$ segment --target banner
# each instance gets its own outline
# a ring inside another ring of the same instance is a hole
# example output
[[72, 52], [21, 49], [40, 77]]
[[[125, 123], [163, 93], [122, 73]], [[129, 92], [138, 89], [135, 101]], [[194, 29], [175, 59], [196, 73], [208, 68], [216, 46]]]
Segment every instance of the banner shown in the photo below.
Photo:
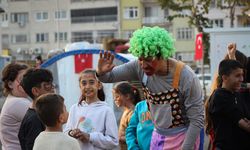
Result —
[[203, 50], [202, 37], [202, 33], [198, 33], [196, 36], [195, 45], [195, 60], [201, 60], [203, 57]]
[[93, 62], [92, 54], [79, 54], [74, 56], [75, 66], [75, 73], [79, 73], [85, 69], [88, 68], [92, 68], [92, 60]]

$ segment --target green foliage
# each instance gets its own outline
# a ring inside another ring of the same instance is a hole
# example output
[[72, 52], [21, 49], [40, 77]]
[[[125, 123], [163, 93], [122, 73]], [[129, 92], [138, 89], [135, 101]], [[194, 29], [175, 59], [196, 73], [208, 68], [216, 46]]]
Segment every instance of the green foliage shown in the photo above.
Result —
[[[197, 28], [201, 28], [208, 27], [209, 25], [208, 18], [204, 17], [204, 14], [207, 14], [209, 10], [210, 0], [205, 0], [207, 1], [202, 0], [198, 0], [195, 4], [194, 0], [158, 0], [162, 8], [167, 8], [177, 13], [174, 14], [169, 16], [168, 18], [171, 22], [174, 18], [182, 18], [186, 17], [189, 18], [189, 22], [188, 20], [190, 26], [194, 26]], [[183, 14], [185, 13], [180, 13], [184, 10], [190, 12], [190, 13]]]
[[250, 1], [248, 0], [217, 0], [217, 6], [221, 8], [222, 9], [227, 9], [229, 10], [230, 24], [231, 27], [234, 27], [235, 11], [236, 7], [239, 6], [244, 6], [240, 8], [242, 9], [241, 10], [243, 15], [247, 15], [246, 13], [249, 9], [250, 11]]
[[[195, 26], [198, 30], [199, 32], [203, 32], [203, 28], [205, 27], [209, 27], [209, 19], [203, 16], [206, 14], [208, 14], [209, 8], [211, 1], [212, 0], [205, 0], [207, 1], [202, 0], [198, 0], [195, 4], [194, 0], [157, 0], [159, 1], [162, 8], [167, 8], [172, 11], [177, 12], [167, 18], [171, 21], [176, 18], [184, 18], [184, 17], [188, 18], [188, 22], [190, 26]], [[205, 33], [203, 33], [203, 37], [204, 57], [204, 63], [207, 64], [209, 63], [208, 55], [209, 53], [209, 34]], [[186, 14], [180, 13], [184, 10], [191, 12]]]

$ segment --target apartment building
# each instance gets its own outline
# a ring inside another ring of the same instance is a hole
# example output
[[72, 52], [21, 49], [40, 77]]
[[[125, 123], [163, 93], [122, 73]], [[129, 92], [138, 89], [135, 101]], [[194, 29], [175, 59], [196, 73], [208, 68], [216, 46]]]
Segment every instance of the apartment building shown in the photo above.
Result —
[[[187, 18], [177, 18], [170, 22], [167, 17], [174, 13], [168, 9], [162, 9], [157, 0], [0, 0], [0, 5], [6, 12], [1, 14], [0, 38], [1, 40], [0, 47], [5, 53], [8, 52], [13, 56], [20, 60], [31, 59], [40, 54], [46, 56], [47, 52], [52, 49], [63, 49], [67, 43], [85, 41], [92, 43], [100, 44], [105, 37], [114, 38], [120, 38], [127, 39], [131, 37], [133, 31], [143, 26], [159, 26], [167, 29], [173, 36], [176, 40], [175, 45], [177, 51], [175, 57], [188, 63], [193, 63], [194, 53], [194, 46], [195, 36], [197, 32], [195, 28], [188, 25]], [[230, 27], [230, 20], [228, 10], [222, 10], [215, 6], [216, 0], [212, 0], [210, 11], [207, 17], [211, 19], [211, 27], [216, 28], [225, 28]], [[235, 16], [235, 27], [250, 27], [250, 16], [241, 16], [241, 9], [245, 6], [237, 6]], [[179, 13], [189, 13], [188, 11], [178, 12]]]
[[70, 4], [68, 0], [49, 0], [2, 0], [1, 5], [4, 9], [6, 13], [2, 14], [1, 27], [2, 49], [9, 52], [13, 56], [20, 60], [29, 59], [33, 58], [36, 55], [45, 55], [49, 50], [64, 47], [70, 40], [70, 15], [69, 8]]
[[[211, 28], [230, 28], [230, 16], [229, 9], [221, 9], [217, 7], [217, 1], [219, 0], [212, 0], [211, 3], [210, 7], [209, 14], [205, 15], [210, 19], [211, 24]], [[234, 27], [238, 28], [243, 27], [250, 27], [250, 11], [247, 12], [248, 15], [244, 15], [243, 16], [242, 11], [245, 7], [244, 5], [237, 5], [235, 8], [234, 23]], [[226, 5], [224, 2], [223, 5]]]
[[103, 38], [106, 37], [113, 38], [118, 36], [119, 23], [118, 22], [118, 7], [119, 1], [117, 0], [71, 0], [70, 8], [71, 20], [70, 25], [71, 23], [71, 42], [87, 41], [91, 43], [102, 43]]
[[120, 0], [119, 7], [119, 16], [120, 34], [120, 38], [127, 39], [129, 39], [132, 35], [133, 32], [137, 29], [142, 27], [142, 19], [143, 11], [142, 13], [143, 8], [142, 3], [141, 4], [140, 0]]
[[2, 14], [1, 23], [1, 30], [0, 30], [2, 41], [1, 45], [4, 53], [9, 53], [19, 60], [32, 59], [37, 55], [41, 55], [46, 56], [49, 50], [56, 49], [63, 49], [67, 44], [72, 42], [87, 41], [91, 43], [101, 43], [104, 37], [117, 37], [118, 26], [117, 7], [118, 1], [114, 0], [0, 0], [0, 6], [6, 11]]

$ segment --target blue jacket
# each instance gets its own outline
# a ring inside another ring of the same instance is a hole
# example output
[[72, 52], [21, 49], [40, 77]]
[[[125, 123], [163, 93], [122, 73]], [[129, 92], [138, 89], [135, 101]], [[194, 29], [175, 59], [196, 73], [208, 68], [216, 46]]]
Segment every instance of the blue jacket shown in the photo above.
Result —
[[145, 100], [140, 102], [136, 105], [133, 115], [131, 117], [130, 122], [126, 130], [126, 141], [128, 148], [128, 150], [137, 150], [135, 149], [142, 150], [149, 150], [152, 134], [154, 127], [152, 122], [151, 117], [146, 101]]

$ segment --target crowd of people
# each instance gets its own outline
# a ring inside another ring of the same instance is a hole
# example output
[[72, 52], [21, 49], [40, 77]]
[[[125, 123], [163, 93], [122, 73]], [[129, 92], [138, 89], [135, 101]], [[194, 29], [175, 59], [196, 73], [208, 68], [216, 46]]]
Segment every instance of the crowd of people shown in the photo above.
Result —
[[[0, 117], [0, 137], [2, 145], [2, 149], [7, 150], [83, 150], [116, 149], [127, 150], [203, 150], [204, 136], [204, 128], [210, 140], [210, 149], [217, 150], [233, 150], [238, 149], [245, 150], [250, 149], [250, 90], [241, 88], [242, 83], [249, 83], [250, 59], [236, 49], [236, 44], [228, 44], [228, 55], [219, 64], [212, 95], [205, 101], [199, 80], [191, 68], [182, 62], [172, 57], [175, 51], [173, 38], [165, 29], [158, 27], [144, 27], [135, 31], [130, 41], [129, 52], [139, 58], [118, 66], [114, 66], [114, 54], [108, 51], [100, 52], [97, 68], [86, 69], [79, 74], [79, 86], [81, 94], [77, 103], [71, 106], [69, 113], [66, 109], [63, 97], [55, 93], [55, 87], [52, 74], [49, 70], [38, 67], [32, 68], [20, 63], [12, 63], [6, 66], [2, 72], [2, 80], [4, 84], [4, 92], [6, 99]], [[112, 90], [114, 103], [123, 109], [118, 128], [114, 112], [106, 102], [103, 83], [116, 83]], [[143, 89], [138, 89], [127, 81], [138, 80], [141, 84]], [[139, 95], [141, 90], [144, 95]]]

